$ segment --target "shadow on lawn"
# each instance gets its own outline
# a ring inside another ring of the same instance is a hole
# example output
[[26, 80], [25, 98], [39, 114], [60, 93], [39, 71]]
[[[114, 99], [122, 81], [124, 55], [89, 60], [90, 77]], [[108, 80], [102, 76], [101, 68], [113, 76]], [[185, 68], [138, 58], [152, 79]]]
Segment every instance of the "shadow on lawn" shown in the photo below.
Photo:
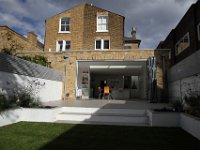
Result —
[[[110, 149], [121, 150], [131, 150], [135, 149], [146, 150], [177, 150], [181, 149], [182, 150], [195, 149], [200, 147], [200, 141], [196, 139], [192, 136], [184, 131], [180, 128], [173, 128], [151, 127], [147, 127], [125, 126], [121, 126], [99, 125], [80, 125], [82, 124], [75, 125], [71, 125], [63, 124], [61, 125], [66, 126], [66, 130], [53, 140], [48, 143], [39, 149], [42, 150], [53, 150], [57, 149], [61, 150], [72, 149], [90, 149], [103, 150], [107, 149], [112, 150]], [[110, 108], [112, 106], [112, 108], [118, 108], [118, 105], [122, 106], [123, 104], [106, 104], [91, 116], [97, 115], [106, 107]], [[84, 121], [90, 121], [95, 118], [92, 117]]]
[[124, 126], [126, 127], [118, 126], [113, 126], [91, 125], [77, 125], [70, 130], [63, 133], [58, 137], [52, 141], [39, 149], [42, 150], [49, 150], [60, 149], [58, 150], [67, 149], [97, 149], [102, 150], [106, 149], [125, 150], [129, 149], [152, 150], [177, 150], [181, 149], [182, 150], [195, 149], [200, 147], [200, 141], [194, 138], [190, 135], [179, 128], [164, 128], [142, 127], [136, 127]]

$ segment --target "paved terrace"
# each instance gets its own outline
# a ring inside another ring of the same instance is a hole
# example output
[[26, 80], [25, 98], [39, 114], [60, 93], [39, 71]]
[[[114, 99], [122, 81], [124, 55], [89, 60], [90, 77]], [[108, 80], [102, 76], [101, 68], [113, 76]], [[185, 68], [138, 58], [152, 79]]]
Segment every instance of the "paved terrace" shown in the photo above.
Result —
[[45, 103], [43, 103], [43, 105], [48, 106], [66, 107], [77, 107], [94, 108], [112, 109], [153, 109], [158, 108], [169, 107], [169, 104], [167, 103], [149, 103], [148, 101], [142, 100], [134, 100], [130, 101], [122, 100], [99, 100], [91, 99], [89, 100], [81, 100], [67, 101], [67, 102], [62, 100]]

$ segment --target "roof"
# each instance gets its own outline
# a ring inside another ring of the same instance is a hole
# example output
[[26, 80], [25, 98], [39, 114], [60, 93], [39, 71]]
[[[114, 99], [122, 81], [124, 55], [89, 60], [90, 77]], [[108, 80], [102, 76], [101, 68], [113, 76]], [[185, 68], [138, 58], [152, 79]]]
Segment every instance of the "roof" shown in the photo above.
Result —
[[38, 78], [47, 79], [47, 80], [62, 81], [62, 77], [63, 75], [62, 73], [46, 67], [30, 62], [19, 58], [14, 56], [9, 55], [2, 53], [0, 53], [0, 71], [5, 72], [17, 74], [27, 76]]
[[125, 18], [125, 17], [121, 15], [114, 12], [112, 12], [108, 10], [106, 10], [102, 8], [95, 6], [91, 4], [85, 3], [86, 2], [82, 3], [71, 8], [63, 11], [53, 16], [46, 18], [46, 20], [56, 16], [63, 13], [73, 9], [77, 7], [79, 7], [83, 5], [87, 5], [93, 7], [106, 11], [117, 15], [122, 17]]

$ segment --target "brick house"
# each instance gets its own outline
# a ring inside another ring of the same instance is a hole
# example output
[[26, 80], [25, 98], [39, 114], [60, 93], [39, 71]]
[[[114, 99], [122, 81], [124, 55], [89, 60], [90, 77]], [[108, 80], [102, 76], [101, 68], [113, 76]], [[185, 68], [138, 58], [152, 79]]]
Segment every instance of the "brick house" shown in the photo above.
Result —
[[130, 48], [138, 48], [141, 40], [136, 39], [136, 32], [134, 29], [132, 32], [133, 37], [127, 38], [129, 37], [124, 38], [124, 23], [125, 17], [117, 14], [97, 7], [90, 4], [83, 3], [83, 4], [76, 6], [73, 8], [65, 11], [47, 19], [46, 20], [45, 46], [45, 51], [56, 51], [77, 50], [96, 50], [119, 49], [123, 49], [125, 44], [129, 44], [126, 47], [130, 46]]
[[29, 32], [27, 33], [27, 37], [25, 37], [13, 30], [7, 26], [0, 26], [0, 52], [3, 49], [9, 49], [11, 48], [16, 50], [27, 51], [43, 51], [43, 49], [44, 45], [40, 42], [37, 39], [37, 35], [33, 32]]
[[160, 100], [164, 98], [165, 83], [163, 65], [165, 64], [164, 58], [168, 56], [168, 51], [162, 50], [163, 51], [155, 50], [138, 50], [141, 40], [136, 38], [136, 31], [134, 27], [131, 32], [132, 37], [124, 37], [124, 25], [125, 17], [115, 13], [97, 7], [91, 4], [83, 3], [81, 4], [47, 19], [46, 20], [45, 43], [44, 52], [52, 66], [55, 69], [65, 72], [63, 91], [67, 98], [72, 100], [78, 98], [82, 99], [99, 98], [99, 89], [108, 86], [114, 99], [124, 99], [128, 100], [135, 99], [148, 99], [154, 95], [152, 89], [153, 80], [157, 80], [158, 91], [153, 91], [158, 93], [158, 99]]
[[171, 30], [171, 31], [164, 41], [160, 42], [160, 43], [157, 48], [171, 49], [170, 54], [170, 64], [171, 68], [170, 68], [168, 73], [169, 91], [169, 96], [173, 99], [177, 100], [178, 99], [183, 99], [188, 93], [189, 89], [193, 92], [200, 94], [200, 77], [199, 79], [200, 73], [199, 61], [200, 59], [200, 1], [197, 1], [196, 3], [192, 5], [183, 17], [175, 28]]

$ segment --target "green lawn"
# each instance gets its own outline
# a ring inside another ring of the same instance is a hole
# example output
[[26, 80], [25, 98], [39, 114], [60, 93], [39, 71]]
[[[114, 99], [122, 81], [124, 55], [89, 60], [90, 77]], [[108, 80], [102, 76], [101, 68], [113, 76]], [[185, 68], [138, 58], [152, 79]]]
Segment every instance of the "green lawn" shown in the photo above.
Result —
[[94, 150], [98, 149], [99, 150], [140, 150], [194, 150], [200, 148], [200, 141], [196, 139], [181, 129], [179, 128], [165, 128], [139, 127], [117, 126], [86, 125], [73, 125], [65, 124], [43, 123], [35, 123], [21, 122], [19, 123], [3, 127], [0, 128], [0, 150], [25, 150], [38, 149], [42, 150], [46, 149], [51, 150], [59, 150], [63, 149], [68, 150], [79, 149]]

